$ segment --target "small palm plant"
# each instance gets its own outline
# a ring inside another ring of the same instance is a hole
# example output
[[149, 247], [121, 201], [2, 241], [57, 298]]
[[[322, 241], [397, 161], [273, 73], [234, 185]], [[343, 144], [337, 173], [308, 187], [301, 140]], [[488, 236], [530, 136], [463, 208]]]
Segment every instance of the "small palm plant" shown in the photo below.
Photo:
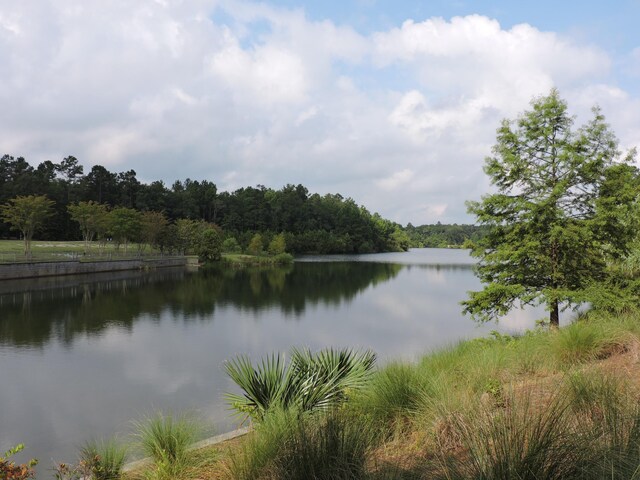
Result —
[[276, 407], [283, 409], [295, 408], [302, 412], [320, 409], [326, 409], [341, 402], [345, 398], [346, 391], [360, 388], [369, 381], [376, 358], [375, 353], [368, 351], [360, 352], [350, 349], [335, 350], [330, 348], [314, 354], [309, 350], [292, 349], [291, 359], [288, 365], [280, 354], [274, 354], [264, 359], [255, 367], [247, 356], [240, 356], [226, 364], [226, 371], [235, 383], [243, 390], [243, 394], [227, 394], [227, 398], [232, 407], [241, 415], [260, 421], [269, 410]]

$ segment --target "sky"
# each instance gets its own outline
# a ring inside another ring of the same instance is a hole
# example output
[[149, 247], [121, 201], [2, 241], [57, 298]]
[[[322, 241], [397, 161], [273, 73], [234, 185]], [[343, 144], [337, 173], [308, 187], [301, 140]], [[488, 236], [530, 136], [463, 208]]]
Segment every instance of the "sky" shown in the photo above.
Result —
[[87, 171], [97, 163], [113, 171], [135, 170], [140, 181], [163, 180], [167, 185], [184, 178], [213, 181], [221, 191], [259, 185], [277, 189], [289, 183], [305, 185], [312, 193], [340, 193], [398, 223], [471, 223], [464, 201], [478, 199], [491, 188], [481, 168], [495, 141], [495, 132], [502, 118], [514, 119], [529, 107], [531, 99], [558, 88], [578, 126], [588, 120], [592, 106], [599, 105], [619, 140], [621, 151], [640, 144], [640, 0], [594, 1], [534, 1], [445, 0], [421, 1], [357, 0], [303, 2], [290, 0], [259, 2], [227, 0], [0, 0], [0, 154], [23, 156], [32, 164], [76, 155]]

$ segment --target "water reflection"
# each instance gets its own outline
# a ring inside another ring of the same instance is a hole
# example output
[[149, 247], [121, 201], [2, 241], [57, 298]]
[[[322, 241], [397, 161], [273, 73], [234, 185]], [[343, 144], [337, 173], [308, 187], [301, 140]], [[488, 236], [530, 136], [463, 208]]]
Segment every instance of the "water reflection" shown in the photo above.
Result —
[[6, 291], [0, 295], [0, 344], [18, 347], [41, 347], [56, 338], [70, 347], [76, 335], [96, 335], [111, 327], [129, 329], [143, 316], [158, 320], [164, 311], [185, 321], [214, 322], [216, 307], [222, 305], [235, 307], [240, 310], [258, 313], [265, 309], [278, 308], [285, 317], [301, 318], [308, 305], [323, 304], [337, 306], [344, 302], [348, 302], [365, 289], [394, 278], [404, 266], [396, 264], [341, 262], [342, 263], [309, 264], [272, 268], [208, 268], [195, 272], [182, 269], [168, 269], [148, 273], [122, 272], [91, 277], [65, 277], [38, 283], [32, 289], [19, 291], [21, 287], [30, 287], [26, 282], [0, 286]]
[[315, 350], [329, 346], [370, 348], [377, 352], [382, 363], [390, 358], [412, 359], [429, 350], [500, 327], [503, 331], [530, 326], [545, 313], [533, 310], [516, 312], [497, 325], [478, 326], [460, 314], [460, 301], [480, 284], [473, 274], [466, 251], [414, 251], [407, 254], [392, 254], [349, 260], [334, 258], [332, 262], [301, 262], [285, 268], [257, 269], [158, 270], [154, 272], [105, 274], [92, 277], [65, 277], [27, 282], [0, 282], [0, 384], [11, 388], [0, 388], [0, 452], [21, 441], [29, 447], [24, 455], [40, 457], [43, 477], [52, 460], [73, 461], [78, 446], [89, 437], [105, 437], [129, 431], [131, 422], [154, 410], [197, 410], [221, 432], [235, 427], [222, 395], [234, 387], [222, 369], [225, 361], [241, 353], [256, 359], [275, 351], [286, 352], [293, 346], [305, 346]]

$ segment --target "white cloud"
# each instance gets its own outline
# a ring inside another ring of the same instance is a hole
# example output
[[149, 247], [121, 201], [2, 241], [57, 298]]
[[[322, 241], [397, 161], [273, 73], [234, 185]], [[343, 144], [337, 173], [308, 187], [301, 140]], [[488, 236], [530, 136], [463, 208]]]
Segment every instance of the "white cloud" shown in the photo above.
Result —
[[238, 95], [237, 101], [241, 102], [249, 95], [249, 103], [264, 103], [268, 105], [275, 103], [299, 103], [305, 100], [308, 88], [307, 76], [302, 59], [291, 52], [271, 45], [257, 47], [252, 51], [248, 51], [241, 48], [237, 38], [233, 37], [229, 31], [225, 31], [225, 47], [213, 56], [211, 63], [211, 69], [213, 74], [222, 78], [232, 93]]
[[[489, 153], [500, 118], [512, 118], [527, 107], [530, 99], [557, 86], [581, 119], [592, 103], [599, 103], [625, 147], [640, 143], [639, 98], [616, 83], [610, 57], [600, 48], [524, 24], [505, 29], [488, 17], [478, 16], [409, 20], [397, 27], [365, 36], [346, 25], [309, 20], [302, 9], [292, 10], [242, 1], [213, 0], [155, 1], [43, 0], [39, 2], [4, 2], [0, 7], [0, 97], [4, 109], [0, 121], [0, 152], [23, 156], [35, 163], [74, 154], [88, 166], [98, 162], [118, 170], [134, 168], [142, 179], [208, 178], [224, 189], [260, 183], [277, 188], [286, 183], [303, 183], [312, 191], [342, 193], [394, 220], [418, 224], [430, 221], [466, 221], [464, 200], [479, 197], [488, 187], [482, 171], [483, 158]], [[637, 64], [637, 53], [629, 53], [628, 69]]]
[[396, 190], [401, 187], [405, 186], [412, 178], [414, 174], [410, 169], [404, 169], [394, 173], [389, 177], [378, 180], [376, 183], [381, 189], [389, 191]]

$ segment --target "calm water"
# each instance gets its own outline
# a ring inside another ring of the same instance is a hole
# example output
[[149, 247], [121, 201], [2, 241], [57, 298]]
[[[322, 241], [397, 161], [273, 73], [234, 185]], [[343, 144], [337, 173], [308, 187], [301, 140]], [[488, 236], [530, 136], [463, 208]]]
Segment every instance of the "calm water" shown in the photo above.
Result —
[[515, 312], [499, 323], [479, 327], [460, 313], [460, 303], [466, 291], [479, 288], [466, 250], [415, 249], [407, 253], [352, 256], [304, 257], [290, 267], [273, 269], [219, 270], [163, 270], [143, 274], [131, 272], [87, 277], [79, 276], [23, 282], [0, 282], [0, 451], [20, 442], [27, 444], [26, 455], [40, 458], [39, 472], [45, 471], [54, 461], [74, 461], [78, 445], [87, 439], [129, 434], [132, 422], [156, 410], [193, 411], [208, 420], [219, 433], [236, 427], [221, 395], [234, 387], [223, 372], [224, 361], [242, 353], [257, 358], [273, 351], [286, 352], [292, 345], [318, 349], [326, 346], [371, 348], [378, 353], [380, 363], [392, 358], [413, 359], [432, 349], [462, 339], [486, 334], [489, 330], [515, 331], [534, 326], [535, 319], [545, 316], [543, 309]]

